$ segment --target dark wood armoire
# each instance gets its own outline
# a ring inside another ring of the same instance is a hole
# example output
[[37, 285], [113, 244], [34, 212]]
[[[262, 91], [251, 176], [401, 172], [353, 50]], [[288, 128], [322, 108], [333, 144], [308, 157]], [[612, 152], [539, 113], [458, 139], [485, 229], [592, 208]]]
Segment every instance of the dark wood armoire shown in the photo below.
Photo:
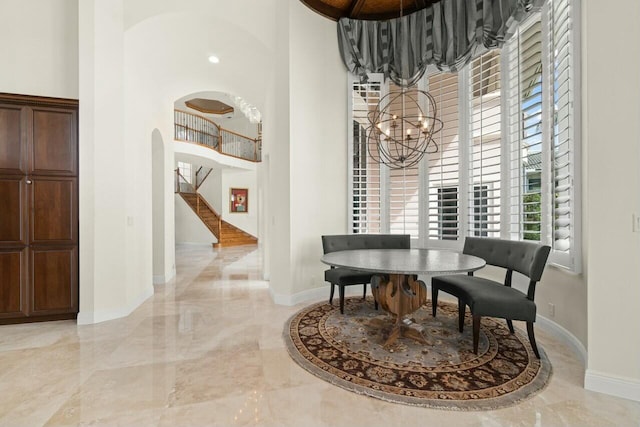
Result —
[[9, 94], [0, 93], [0, 324], [77, 318], [78, 309], [78, 101], [74, 100]]

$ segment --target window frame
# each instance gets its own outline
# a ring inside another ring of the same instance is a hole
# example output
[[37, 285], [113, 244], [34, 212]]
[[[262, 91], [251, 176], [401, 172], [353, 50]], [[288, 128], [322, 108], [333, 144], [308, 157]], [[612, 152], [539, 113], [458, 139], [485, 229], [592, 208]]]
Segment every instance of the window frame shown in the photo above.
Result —
[[[542, 164], [540, 197], [541, 212], [540, 241], [552, 247], [548, 263], [576, 273], [582, 273], [582, 261], [581, 119], [580, 32], [580, 2], [576, 0], [548, 0], [538, 13], [521, 24], [519, 31], [523, 31], [536, 22], [541, 22], [542, 94], [542, 135], [541, 160]], [[440, 202], [440, 192], [448, 188], [457, 188], [458, 230], [457, 240], [445, 239], [440, 225], [437, 239], [430, 235], [430, 203], [429, 160], [427, 154], [419, 164], [419, 192], [418, 239], [412, 238], [412, 246], [460, 250], [467, 235], [475, 235], [472, 225], [477, 215], [472, 196], [478, 184], [473, 182], [470, 171], [471, 161], [471, 120], [473, 113], [473, 95], [478, 82], [471, 81], [470, 64], [458, 71], [458, 181], [443, 183], [435, 193]], [[555, 169], [552, 163], [555, 133], [554, 123], [554, 86], [556, 82], [553, 72], [553, 42], [551, 12], [558, 2], [568, 2], [570, 23], [568, 39], [568, 56], [572, 68], [568, 80], [571, 88], [567, 91], [569, 101], [564, 104], [569, 114], [569, 157], [572, 186], [570, 216], [570, 247], [568, 253], [553, 249], [555, 235], [555, 199], [552, 194], [555, 188]], [[515, 36], [503, 46], [500, 56], [500, 121], [500, 201], [500, 238], [514, 239], [511, 217], [516, 207], [520, 216], [524, 211], [523, 188], [517, 196], [513, 188], [518, 188], [524, 181], [513, 187], [513, 180], [523, 180], [520, 176], [511, 176], [511, 171], [518, 159], [512, 159], [511, 113], [508, 108], [509, 94], [511, 90], [507, 54], [517, 40]], [[353, 232], [352, 221], [354, 213], [353, 165], [352, 92], [353, 85], [360, 77], [349, 74], [348, 120], [349, 189], [348, 193], [349, 231]], [[380, 233], [390, 233], [390, 202], [389, 169], [380, 164]], [[388, 84], [380, 74], [370, 75], [370, 80], [381, 82], [380, 98], [388, 92]], [[428, 90], [428, 77], [439, 71], [430, 69], [419, 83], [421, 88]], [[520, 230], [517, 240], [523, 240], [524, 227]], [[492, 192], [490, 187], [482, 191]], [[519, 199], [519, 204], [511, 203]]]

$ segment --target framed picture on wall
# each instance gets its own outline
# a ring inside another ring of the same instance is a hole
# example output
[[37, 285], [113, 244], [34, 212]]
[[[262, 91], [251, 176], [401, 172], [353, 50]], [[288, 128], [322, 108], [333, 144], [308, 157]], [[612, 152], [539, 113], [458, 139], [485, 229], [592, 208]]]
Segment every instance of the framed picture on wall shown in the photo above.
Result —
[[230, 188], [230, 213], [248, 213], [248, 189], [234, 188]]

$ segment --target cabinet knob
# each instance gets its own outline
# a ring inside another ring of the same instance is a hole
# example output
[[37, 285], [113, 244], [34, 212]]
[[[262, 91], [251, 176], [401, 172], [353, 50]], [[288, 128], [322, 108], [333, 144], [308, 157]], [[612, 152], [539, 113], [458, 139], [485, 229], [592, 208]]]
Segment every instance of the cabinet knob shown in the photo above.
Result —
[[26, 182], [26, 184], [32, 184], [32, 181], [29, 179], [27, 179]]

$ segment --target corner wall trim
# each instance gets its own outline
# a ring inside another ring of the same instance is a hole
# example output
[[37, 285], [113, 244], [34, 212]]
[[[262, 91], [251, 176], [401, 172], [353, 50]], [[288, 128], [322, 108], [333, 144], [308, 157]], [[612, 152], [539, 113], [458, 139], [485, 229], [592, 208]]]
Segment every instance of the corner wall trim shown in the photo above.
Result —
[[585, 389], [632, 400], [640, 401], [640, 381], [607, 374], [590, 369], [587, 369], [585, 375]]
[[586, 367], [587, 361], [587, 350], [580, 340], [579, 340], [569, 331], [557, 323], [545, 317], [538, 315], [536, 324], [537, 323], [541, 329], [548, 333], [549, 333], [560, 339], [569, 346], [580, 359], [582, 363], [582, 365]]
[[[269, 287], [269, 293], [274, 303], [279, 305], [292, 306], [305, 302], [309, 303], [319, 301], [324, 299], [328, 300], [330, 289], [329, 285], [321, 287], [305, 290], [291, 295], [277, 294], [274, 292], [272, 287]], [[350, 286], [345, 289], [345, 296], [353, 296], [362, 295], [362, 288], [359, 286]], [[337, 291], [334, 297], [334, 304], [339, 302], [339, 297]]]
[[91, 312], [86, 312], [82, 311], [78, 313], [77, 322], [78, 325], [86, 325], [98, 323], [128, 316], [145, 301], [154, 294], [154, 290], [153, 286], [149, 286], [137, 296], [128, 306], [119, 309], [109, 310], [102, 310]]
[[[165, 284], [172, 280], [176, 276], [176, 272], [174, 268], [171, 273], [168, 275], [154, 275], [153, 278], [153, 285], [158, 285]], [[208, 246], [210, 245], [205, 245]]]

